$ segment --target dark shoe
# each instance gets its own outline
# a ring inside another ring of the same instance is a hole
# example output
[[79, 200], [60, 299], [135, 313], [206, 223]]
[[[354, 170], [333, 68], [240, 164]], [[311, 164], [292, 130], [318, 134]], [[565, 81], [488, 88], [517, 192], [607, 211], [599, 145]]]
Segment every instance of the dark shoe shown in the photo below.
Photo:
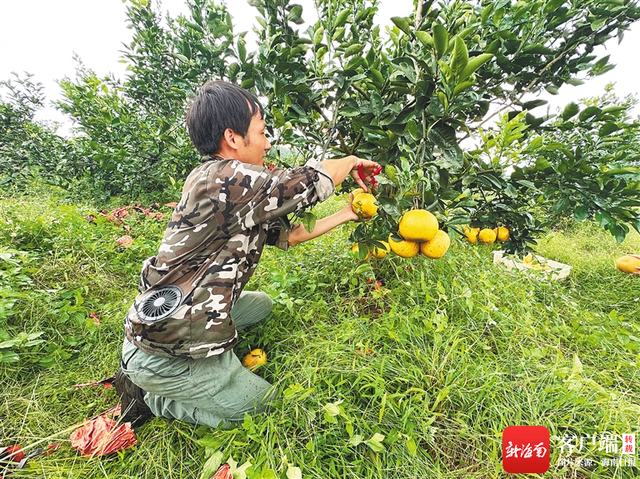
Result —
[[154, 417], [154, 415], [144, 401], [145, 391], [133, 383], [127, 375], [119, 367], [115, 377], [115, 388], [121, 400], [121, 418], [123, 422], [131, 422], [133, 428], [140, 426], [149, 420]]

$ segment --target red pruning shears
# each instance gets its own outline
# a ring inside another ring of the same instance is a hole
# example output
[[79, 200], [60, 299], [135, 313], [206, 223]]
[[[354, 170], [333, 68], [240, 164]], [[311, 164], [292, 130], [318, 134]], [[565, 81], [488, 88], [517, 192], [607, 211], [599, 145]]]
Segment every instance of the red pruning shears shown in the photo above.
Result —
[[[378, 188], [379, 184], [375, 177], [377, 175], [381, 172], [383, 167], [380, 164], [374, 171], [371, 180], [371, 186], [376, 189]], [[366, 183], [366, 181], [364, 171], [364, 166], [360, 163], [357, 168], [358, 168], [358, 174], [361, 180]]]

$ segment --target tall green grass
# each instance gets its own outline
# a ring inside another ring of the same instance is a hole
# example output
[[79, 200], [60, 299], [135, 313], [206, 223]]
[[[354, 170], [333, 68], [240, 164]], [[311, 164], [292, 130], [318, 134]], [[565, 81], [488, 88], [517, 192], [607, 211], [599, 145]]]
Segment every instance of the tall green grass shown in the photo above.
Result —
[[[270, 361], [259, 372], [280, 391], [270, 413], [224, 428], [210, 429], [157, 418], [137, 431], [137, 447], [110, 457], [83, 459], [68, 444], [71, 426], [116, 404], [115, 391], [96, 388], [74, 389], [70, 386], [109, 376], [117, 369], [123, 317], [135, 294], [139, 265], [158, 245], [165, 222], [142, 217], [128, 218], [135, 244], [126, 250], [114, 242], [125, 230], [99, 217], [94, 224], [85, 216], [98, 210], [90, 204], [66, 204], [46, 193], [37, 198], [9, 198], [0, 203], [0, 268], [4, 309], [0, 311], [0, 342], [23, 334], [41, 334], [34, 340], [3, 349], [19, 356], [0, 364], [0, 446], [62, 443], [59, 452], [30, 460], [14, 477], [75, 478], [209, 478], [218, 458], [244, 464], [247, 478], [295, 477], [298, 470], [304, 478], [506, 478], [501, 465], [501, 432], [509, 425], [543, 425], [551, 432], [551, 469], [543, 477], [637, 478], [637, 468], [602, 466], [559, 466], [560, 450], [556, 436], [640, 433], [640, 385], [637, 372], [640, 353], [639, 279], [616, 271], [612, 260], [626, 252], [640, 252], [640, 238], [634, 233], [620, 245], [592, 224], [580, 224], [540, 239], [539, 254], [574, 266], [568, 279], [559, 283], [538, 276], [508, 272], [491, 262], [492, 246], [476, 246], [456, 240], [441, 260], [388, 258], [365, 264], [349, 255], [349, 225], [285, 252], [268, 248], [248, 288], [266, 290], [275, 301], [274, 311], [263, 323], [244, 334], [236, 350], [239, 356], [258, 346], [266, 350]], [[572, 455], [600, 461], [616, 455], [598, 450], [598, 442]], [[334, 199], [315, 209], [322, 216], [340, 207], [343, 199]]]

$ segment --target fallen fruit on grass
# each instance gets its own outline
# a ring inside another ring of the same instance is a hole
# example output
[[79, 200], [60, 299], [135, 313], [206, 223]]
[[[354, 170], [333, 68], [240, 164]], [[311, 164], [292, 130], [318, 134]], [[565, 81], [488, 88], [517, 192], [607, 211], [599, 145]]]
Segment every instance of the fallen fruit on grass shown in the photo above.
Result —
[[352, 208], [354, 212], [359, 213], [365, 218], [370, 218], [374, 216], [377, 212], [378, 207], [375, 203], [376, 199], [372, 194], [368, 193], [361, 193], [354, 198], [352, 204]]
[[478, 239], [478, 235], [480, 230], [479, 228], [470, 228], [466, 226], [463, 226], [463, 231], [465, 235], [467, 241], [474, 244], [477, 243]]
[[617, 259], [615, 263], [617, 269], [623, 272], [631, 274], [640, 274], [640, 255], [626, 255]]
[[496, 234], [493, 230], [486, 228], [480, 231], [478, 235], [478, 241], [482, 244], [488, 245], [494, 243], [496, 239], [497, 235]]
[[380, 241], [383, 247], [373, 246], [372, 251], [373, 256], [376, 258], [381, 259], [385, 258], [390, 250], [390, 248], [389, 243], [388, 243], [384, 241]]
[[413, 257], [417, 255], [419, 251], [419, 243], [412, 241], [404, 240], [398, 241], [394, 241], [390, 234], [388, 241], [391, 251], [400, 256], [405, 258], [409, 258]]
[[254, 349], [249, 353], [245, 356], [242, 362], [243, 366], [251, 370], [261, 365], [265, 365], [267, 361], [266, 354], [262, 349]]
[[438, 230], [438, 222], [436, 217], [428, 211], [420, 209], [415, 209], [404, 214], [399, 223], [399, 233], [406, 241], [423, 242], [431, 240], [435, 235]]
[[438, 230], [431, 241], [420, 243], [420, 252], [424, 255], [432, 259], [437, 259], [442, 257], [447, 251], [451, 243], [449, 235], [444, 230]]
[[[360, 258], [359, 248], [359, 244], [357, 243], [353, 245], [352, 250], [351, 250], [353, 255], [359, 258]], [[370, 253], [368, 249], [366, 255], [361, 259], [364, 261], [368, 260], [370, 256]]]
[[509, 239], [510, 235], [509, 229], [503, 226], [499, 226], [501, 227], [498, 227], [493, 230], [496, 234], [497, 240], [501, 242], [505, 242]]

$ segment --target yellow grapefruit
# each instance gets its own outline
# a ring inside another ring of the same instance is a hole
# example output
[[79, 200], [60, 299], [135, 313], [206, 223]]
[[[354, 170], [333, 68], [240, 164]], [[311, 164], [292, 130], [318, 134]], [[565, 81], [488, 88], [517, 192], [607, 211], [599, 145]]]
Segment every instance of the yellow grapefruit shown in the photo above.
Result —
[[355, 200], [355, 197], [362, 193], [364, 193], [364, 190], [361, 188], [357, 188], [351, 192], [351, 194]]
[[438, 230], [432, 240], [420, 244], [420, 252], [424, 255], [430, 258], [435, 259], [441, 258], [447, 251], [451, 243], [449, 235], [443, 230]]
[[463, 226], [463, 231], [465, 235], [467, 241], [471, 243], [477, 243], [478, 239], [478, 235], [480, 230], [479, 228], [470, 228], [466, 226]]
[[[353, 255], [358, 258], [360, 258], [359, 251], [359, 244], [357, 243], [353, 245], [352, 250], [351, 250]], [[368, 260], [370, 256], [370, 253], [368, 249], [366, 255], [361, 259], [364, 261]]]
[[389, 243], [388, 243], [384, 241], [379, 241], [381, 242], [383, 246], [381, 247], [375, 246], [372, 248], [372, 252], [373, 256], [379, 259], [385, 258], [390, 250], [390, 248]]
[[508, 228], [501, 226], [499, 227], [498, 227], [493, 230], [496, 234], [497, 240], [501, 242], [504, 242], [508, 240], [510, 236], [510, 232]]
[[481, 244], [485, 244], [486, 245], [491, 244], [495, 242], [497, 236], [495, 232], [488, 228], [486, 228], [479, 231], [478, 236], [478, 240]]
[[391, 251], [398, 255], [402, 257], [407, 258], [413, 257], [417, 255], [419, 251], [419, 243], [412, 241], [405, 240], [399, 241], [394, 241], [390, 234], [388, 241]]
[[618, 269], [623, 272], [633, 274], [640, 274], [640, 255], [628, 255], [620, 257], [616, 260], [615, 264]]
[[364, 217], [369, 218], [375, 215], [377, 211], [378, 207], [375, 203], [376, 199], [372, 194], [368, 193], [359, 193], [353, 200], [352, 204], [352, 208], [354, 212], [359, 213]]
[[420, 209], [408, 211], [402, 218], [399, 223], [399, 234], [406, 240], [410, 241], [423, 242], [431, 240], [435, 235], [438, 230], [438, 222], [436, 217], [428, 211]]
[[248, 354], [244, 358], [242, 362], [243, 366], [249, 369], [253, 369], [261, 365], [265, 365], [267, 361], [266, 354], [262, 349], [254, 349]]

